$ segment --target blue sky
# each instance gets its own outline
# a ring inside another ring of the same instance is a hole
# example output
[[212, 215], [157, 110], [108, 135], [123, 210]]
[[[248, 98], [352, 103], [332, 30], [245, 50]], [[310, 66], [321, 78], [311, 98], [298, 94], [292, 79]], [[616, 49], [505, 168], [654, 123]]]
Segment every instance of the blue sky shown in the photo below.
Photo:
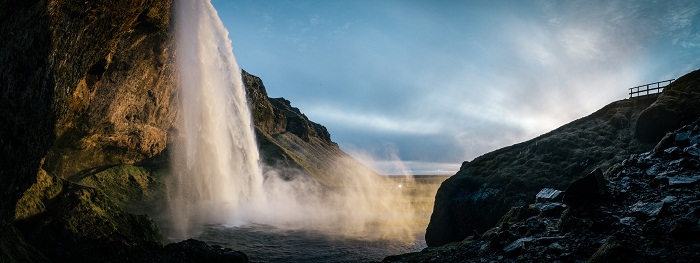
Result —
[[358, 157], [370, 156], [379, 171], [395, 167], [382, 161], [403, 160], [410, 169], [426, 173], [439, 169], [452, 173], [460, 163], [501, 147], [529, 139], [591, 113], [612, 101], [626, 98], [629, 87], [678, 77], [700, 67], [700, 3], [688, 0], [670, 1], [397, 1], [233, 1], [211, 0], [230, 33], [235, 55], [241, 68], [262, 78], [271, 97], [285, 97], [314, 121], [327, 127], [333, 140], [344, 150]]

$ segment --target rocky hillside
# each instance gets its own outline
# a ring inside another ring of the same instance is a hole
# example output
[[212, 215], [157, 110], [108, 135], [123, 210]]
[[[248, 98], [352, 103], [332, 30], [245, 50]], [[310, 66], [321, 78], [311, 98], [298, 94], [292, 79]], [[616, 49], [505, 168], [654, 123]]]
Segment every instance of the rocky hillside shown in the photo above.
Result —
[[243, 76], [247, 93], [251, 103], [253, 117], [256, 127], [256, 137], [261, 153], [263, 162], [270, 168], [283, 168], [278, 170], [284, 176], [293, 176], [301, 173], [310, 175], [325, 184], [332, 185], [336, 183], [340, 177], [348, 176], [346, 172], [362, 170], [368, 173], [375, 173], [368, 168], [353, 159], [345, 153], [331, 140], [330, 135], [325, 127], [309, 120], [300, 110], [292, 106], [290, 102], [283, 98], [269, 98], [264, 85], [261, 79], [244, 71]]
[[509, 211], [512, 206], [518, 206], [533, 202], [535, 194], [541, 189], [547, 187], [563, 189], [575, 180], [599, 167], [605, 169], [626, 158], [629, 154], [644, 152], [652, 149], [657, 141], [667, 132], [676, 129], [700, 116], [700, 71], [695, 71], [677, 80], [668, 86], [663, 94], [623, 100], [611, 103], [598, 111], [531, 140], [491, 152], [463, 164], [458, 172], [443, 183], [437, 193], [433, 213], [425, 236], [428, 246], [438, 246], [464, 239], [476, 233], [482, 233], [496, 224], [501, 217]]
[[700, 71], [695, 71], [677, 80], [668, 86], [663, 94], [629, 99], [614, 102], [592, 114], [531, 140], [491, 152], [463, 164], [458, 172], [442, 184], [436, 196], [434, 209], [426, 234], [426, 240], [429, 246], [438, 246], [461, 240], [476, 233], [482, 233], [496, 224], [501, 217], [513, 206], [525, 205], [543, 187], [565, 188], [570, 183], [598, 167], [610, 167], [630, 154], [651, 150], [659, 139], [665, 134], [700, 116], [698, 104], [700, 100]]
[[[163, 247], [160, 231], [148, 216], [130, 214], [132, 205], [157, 198], [163, 177], [168, 175], [168, 148], [178, 135], [178, 96], [173, 58], [175, 53], [171, 37], [171, 0], [117, 1], [64, 1], [44, 0], [20, 1], [0, 0], [0, 146], [0, 262], [83, 260], [94, 262], [115, 260], [158, 261], [143, 254], [154, 255], [163, 261], [184, 262], [205, 258], [245, 261], [245, 255], [212, 247], [193, 241]], [[324, 127], [310, 121], [286, 100], [268, 98], [261, 79], [243, 72], [252, 109], [263, 160], [270, 166], [290, 167], [330, 182], [337, 167], [326, 163], [330, 159], [347, 157], [331, 139]], [[345, 168], [360, 164], [344, 162]]]
[[693, 123], [665, 136], [652, 151], [630, 155], [604, 174], [598, 169], [570, 184], [564, 191], [548, 188], [543, 189], [533, 196], [536, 200], [533, 204], [514, 207], [494, 227], [482, 234], [472, 235], [462, 241], [416, 253], [387, 257], [383, 262], [551, 262], [555, 261], [576, 262], [696, 262], [700, 253], [700, 118]]

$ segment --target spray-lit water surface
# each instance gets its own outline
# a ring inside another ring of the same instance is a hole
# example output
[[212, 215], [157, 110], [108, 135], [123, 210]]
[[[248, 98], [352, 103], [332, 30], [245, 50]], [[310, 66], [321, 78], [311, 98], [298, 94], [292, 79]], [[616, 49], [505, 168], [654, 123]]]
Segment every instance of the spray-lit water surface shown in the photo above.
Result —
[[332, 237], [315, 231], [305, 230], [286, 230], [264, 225], [251, 225], [243, 227], [228, 228], [221, 226], [209, 226], [198, 239], [213, 245], [217, 245], [234, 248], [247, 254], [251, 262], [363, 262], [380, 261], [388, 255], [399, 254], [418, 251], [425, 247], [425, 243], [422, 239], [412, 243], [384, 240], [362, 240], [338, 237]]
[[[380, 261], [386, 256], [418, 251], [426, 247], [424, 239], [425, 230], [430, 216], [435, 193], [441, 182], [447, 178], [446, 176], [419, 176], [414, 180], [408, 182], [405, 178], [395, 177], [391, 179], [395, 186], [400, 188], [410, 196], [411, 203], [416, 209], [404, 215], [409, 222], [412, 240], [404, 240], [392, 238], [384, 239], [373, 237], [364, 238], [357, 236], [349, 236], [343, 235], [342, 231], [334, 232], [326, 230], [322, 231], [308, 228], [295, 228], [274, 226], [265, 224], [249, 224], [242, 226], [210, 225], [205, 226], [194, 238], [204, 241], [211, 245], [217, 245], [241, 251], [247, 254], [252, 262], [361, 262]], [[383, 225], [389, 222], [378, 222], [371, 227], [377, 232], [381, 232]], [[163, 229], [167, 237], [169, 229]]]

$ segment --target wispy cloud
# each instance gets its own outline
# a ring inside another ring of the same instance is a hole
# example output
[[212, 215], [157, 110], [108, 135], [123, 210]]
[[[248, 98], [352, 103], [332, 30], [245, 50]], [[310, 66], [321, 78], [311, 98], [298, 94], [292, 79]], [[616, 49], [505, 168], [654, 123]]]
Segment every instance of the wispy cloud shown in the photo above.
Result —
[[[343, 147], [369, 148], [387, 143], [394, 145], [397, 153], [403, 160], [436, 162], [469, 160], [488, 151], [534, 137], [575, 119], [591, 113], [608, 103], [626, 97], [628, 87], [678, 76], [700, 66], [700, 5], [691, 0], [651, 1], [543, 1], [530, 2], [516, 1], [494, 3], [489, 1], [435, 2], [382, 1], [370, 4], [363, 2], [294, 3], [260, 4], [256, 2], [242, 3], [238, 13], [230, 14], [232, 34], [243, 39], [233, 39], [239, 64], [254, 74], [261, 75], [271, 96], [284, 96], [314, 120], [328, 127], [334, 139]], [[267, 19], [258, 12], [250, 19], [246, 10], [260, 6], [274, 19]], [[270, 39], [255, 35], [256, 28], [269, 27]]]

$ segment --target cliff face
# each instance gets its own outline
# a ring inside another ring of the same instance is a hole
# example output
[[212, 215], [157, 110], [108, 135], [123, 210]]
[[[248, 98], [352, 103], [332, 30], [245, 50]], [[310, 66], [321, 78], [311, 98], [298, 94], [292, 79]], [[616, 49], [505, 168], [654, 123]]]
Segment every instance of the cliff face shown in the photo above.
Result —
[[696, 71], [679, 79], [667, 87], [663, 94], [617, 101], [586, 117], [574, 121], [548, 133], [531, 140], [491, 152], [463, 164], [457, 173], [442, 184], [436, 195], [434, 209], [425, 235], [428, 246], [437, 246], [461, 240], [476, 233], [480, 233], [494, 226], [511, 207], [533, 202], [535, 194], [544, 187], [563, 189], [572, 182], [596, 168], [605, 169], [622, 160], [632, 153], [639, 153], [650, 150], [663, 135], [699, 117], [698, 104], [700, 92], [700, 74]]
[[298, 170], [317, 179], [326, 184], [334, 184], [340, 177], [348, 176], [347, 171], [356, 171], [360, 169], [372, 173], [369, 169], [346, 154], [331, 140], [330, 135], [325, 127], [310, 120], [298, 109], [291, 106], [291, 102], [283, 98], [269, 98], [261, 79], [244, 71], [243, 79], [251, 106], [256, 129], [256, 137], [260, 150], [263, 163], [269, 167], [286, 168], [278, 170], [283, 173], [291, 168], [295, 170], [282, 176], [294, 176]]
[[[56, 139], [45, 160], [44, 167], [59, 177], [70, 179], [90, 174], [94, 168], [126, 163], [136, 163], [152, 157], [159, 153], [166, 147], [168, 140], [167, 132], [173, 127], [175, 115], [175, 90], [172, 79], [172, 63], [169, 36], [170, 1], [158, 1], [139, 9], [132, 7], [125, 10], [112, 10], [108, 13], [101, 12], [100, 8], [114, 8], [110, 5], [68, 16], [84, 16], [94, 12], [102, 15], [78, 23], [70, 21], [59, 21], [57, 27], [61, 28], [63, 23], [77, 26], [76, 30], [66, 25], [66, 32], [56, 32], [59, 41], [70, 41], [64, 46], [72, 47], [77, 46], [75, 51], [58, 49], [54, 51], [65, 61], [72, 61], [74, 54], [94, 53], [95, 62], [83, 62], [90, 66], [85, 69], [66, 63], [60, 65], [74, 77], [65, 84], [57, 83], [57, 86], [72, 87], [68, 97], [57, 110], [59, 118], [56, 125]], [[91, 25], [104, 24], [104, 20], [113, 20], [113, 12], [131, 14], [118, 29], [101, 33]], [[94, 34], [117, 38], [109, 42], [96, 45], [105, 48], [96, 50], [92, 39], [81, 39], [83, 34]], [[83, 50], [79, 50], [78, 42], [87, 43]], [[71, 7], [61, 7], [57, 12], [65, 12]], [[78, 37], [70, 35], [74, 32], [80, 32]], [[120, 1], [112, 5], [125, 6]]]
[[2, 80], [0, 118], [3, 160], [9, 164], [2, 167], [2, 218], [7, 220], [14, 209], [14, 203], [35, 179], [42, 159], [47, 171], [62, 178], [70, 178], [87, 169], [125, 162], [134, 162], [153, 156], [166, 146], [166, 135], [174, 115], [170, 106], [173, 94], [169, 73], [167, 38], [170, 14], [170, 0], [154, 1], [100, 1], [96, 2], [64, 1], [0, 1], [0, 31], [3, 41], [0, 51], [0, 76]]
[[[171, 37], [171, 0], [114, 1], [52, 1], [46, 0], [18, 1], [0, 0], [0, 142], [0, 248], [3, 252], [0, 261], [69, 260], [79, 259], [93, 261], [109, 257], [120, 258], [149, 253], [168, 259], [167, 254], [189, 249], [202, 249], [212, 253], [229, 254], [234, 261], [244, 261], [244, 255], [210, 249], [195, 242], [162, 248], [159, 230], [150, 218], [127, 213], [123, 205], [157, 196], [160, 177], [167, 176], [168, 146], [178, 136], [177, 107], [178, 98]], [[345, 161], [341, 166], [325, 163], [346, 156], [331, 139], [324, 127], [311, 121], [284, 99], [269, 99], [260, 79], [243, 71], [263, 160], [269, 165], [295, 168], [319, 179], [337, 177], [336, 170], [361, 164]]]
[[140, 162], [152, 157], [164, 148], [174, 115], [172, 104], [174, 93], [170, 72], [169, 55], [170, 0], [147, 1], [0, 1], [0, 94], [0, 160], [0, 193], [0, 245], [3, 262], [79, 259], [93, 261], [95, 256], [108, 257], [116, 255], [106, 252], [117, 243], [118, 250], [127, 251], [140, 247], [157, 248], [161, 238], [158, 229], [148, 217], [128, 214], [102, 191], [63, 180], [68, 179], [76, 181], [80, 177], [116, 164]]

